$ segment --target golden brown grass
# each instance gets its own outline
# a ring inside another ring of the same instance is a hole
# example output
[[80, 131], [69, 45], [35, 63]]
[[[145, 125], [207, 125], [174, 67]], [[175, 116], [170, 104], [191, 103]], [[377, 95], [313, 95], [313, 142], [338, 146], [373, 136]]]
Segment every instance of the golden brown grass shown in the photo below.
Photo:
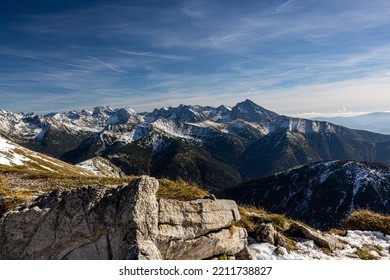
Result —
[[32, 192], [27, 190], [14, 190], [8, 187], [6, 180], [3, 176], [0, 176], [0, 216], [4, 213], [12, 209], [16, 206], [20, 204], [25, 202], [28, 198], [32, 196]]
[[279, 214], [269, 213], [263, 209], [252, 206], [240, 205], [238, 208], [241, 216], [241, 220], [239, 221], [237, 225], [246, 228], [249, 232], [253, 232], [257, 228], [259, 224], [264, 223], [271, 223], [277, 228], [281, 230], [279, 231], [284, 231], [288, 229], [290, 225], [290, 220], [283, 215]]
[[390, 234], [390, 215], [383, 215], [373, 212], [369, 210], [356, 210], [349, 215], [346, 219], [346, 229], [353, 230], [379, 231], [386, 234]]
[[[0, 171], [0, 184], [0, 215], [25, 202], [37, 192], [46, 192], [61, 188], [74, 188], [83, 186], [100, 185], [116, 185], [127, 184], [133, 181], [136, 177], [132, 176], [117, 178], [90, 176], [78, 176], [62, 175], [57, 173], [32, 170], [21, 169], [10, 167], [3, 167]], [[160, 198], [184, 200], [190, 200], [208, 195], [209, 193], [196, 185], [182, 181], [173, 181], [165, 179], [159, 179], [160, 186], [157, 195]], [[7, 184], [5, 177], [9, 177], [10, 184]]]
[[182, 181], [183, 180], [173, 181], [166, 179], [160, 179], [159, 184], [160, 186], [157, 193], [157, 197], [161, 198], [182, 200], [185, 201], [194, 199], [205, 196], [210, 193], [204, 190], [195, 184]]
[[[136, 178], [132, 176], [120, 178], [115, 178], [91, 176], [74, 176], [66, 175], [50, 172], [45, 172], [34, 170], [29, 170], [20, 168], [1, 166], [0, 174], [0, 216], [4, 213], [14, 208], [18, 205], [26, 202], [33, 197], [33, 193], [46, 192], [61, 188], [72, 188], [90, 185], [116, 185], [125, 184], [130, 182]], [[9, 178], [8, 183], [6, 178]]]
[[286, 242], [286, 249], [289, 251], [295, 249], [295, 244], [293, 240], [283, 233], [290, 228], [292, 220], [291, 220], [280, 214], [269, 213], [264, 209], [246, 205], [239, 205], [238, 208], [241, 218], [235, 225], [236, 226], [245, 228], [248, 232], [250, 234], [254, 233], [260, 224], [265, 223], [271, 223], [278, 232], [283, 235], [283, 237]]
[[346, 236], [347, 232], [345, 229], [332, 228], [325, 233], [330, 234], [332, 234], [342, 236]]
[[23, 156], [32, 160], [24, 163], [25, 167], [31, 170], [32, 169], [43, 172], [47, 172], [49, 167], [52, 172], [62, 174], [62, 175], [73, 176], [87, 175], [90, 173], [83, 169], [73, 165], [64, 162], [47, 156], [43, 154], [36, 152], [32, 153], [32, 154], [28, 152], [28, 150], [21, 148], [14, 148], [14, 152]]
[[357, 251], [355, 253], [360, 259], [365, 260], [378, 260], [379, 258], [379, 257], [372, 255], [367, 249], [361, 248], [362, 249], [357, 249]]
[[256, 208], [251, 206], [239, 205], [238, 208], [241, 218], [236, 224], [236, 226], [245, 228], [248, 232], [253, 232], [257, 229], [258, 224], [250, 213], [255, 213], [260, 215], [265, 213]]

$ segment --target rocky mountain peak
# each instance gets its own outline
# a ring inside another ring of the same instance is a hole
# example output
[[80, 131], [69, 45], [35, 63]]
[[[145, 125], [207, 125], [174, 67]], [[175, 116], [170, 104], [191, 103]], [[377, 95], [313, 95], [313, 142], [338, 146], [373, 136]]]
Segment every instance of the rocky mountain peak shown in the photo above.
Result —
[[323, 160], [338, 159], [349, 159], [381, 162], [389, 165], [389, 150], [390, 136], [352, 130], [327, 123], [281, 116], [260, 106], [249, 100], [245, 100], [230, 108], [222, 105], [218, 107], [183, 105], [158, 109], [150, 113], [138, 113], [130, 108], [113, 109], [109, 107], [98, 107], [87, 110], [48, 114], [48, 115], [0, 113], [0, 134], [13, 141], [33, 150], [73, 163], [83, 162], [96, 156], [103, 156], [119, 167], [127, 174], [180, 177], [198, 182], [204, 186], [218, 188], [281, 171], [299, 165]]
[[256, 104], [252, 101], [248, 99], [245, 100], [245, 101], [238, 103], [232, 108], [231, 113], [231, 118], [234, 119], [240, 119], [251, 122], [255, 122], [267, 120], [270, 120], [279, 116], [277, 113], [268, 110]]
[[114, 110], [108, 106], [97, 106], [99, 107], [94, 107], [92, 111], [92, 115], [95, 116], [99, 116], [106, 115], [112, 112]]
[[182, 122], [198, 122], [202, 121], [206, 118], [202, 112], [204, 108], [202, 106], [198, 106], [186, 105], [182, 104], [177, 107], [164, 107], [160, 109], [156, 109], [151, 113], [146, 114], [147, 119], [153, 121], [162, 118], [170, 119], [175, 121]]
[[127, 108], [122, 108], [115, 110], [112, 112], [107, 120], [107, 123], [110, 124], [124, 124], [128, 123], [130, 119], [134, 118], [135, 120], [137, 117], [137, 112], [131, 108], [129, 107], [125, 107]]

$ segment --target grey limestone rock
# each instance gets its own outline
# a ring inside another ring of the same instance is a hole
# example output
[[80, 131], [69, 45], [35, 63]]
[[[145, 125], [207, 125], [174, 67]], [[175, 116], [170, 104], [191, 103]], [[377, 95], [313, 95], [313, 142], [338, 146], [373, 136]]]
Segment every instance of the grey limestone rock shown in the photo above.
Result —
[[100, 187], [87, 187], [70, 190], [55, 191], [39, 198], [31, 203], [20, 209], [6, 213], [0, 221], [0, 259], [126, 259], [130, 247], [140, 241], [149, 240], [154, 241], [157, 235], [157, 228], [158, 204], [155, 196], [158, 186], [157, 180], [144, 175], [131, 184], [114, 188]]
[[293, 222], [290, 227], [291, 228], [287, 231], [290, 236], [308, 239], [313, 240], [316, 245], [320, 247], [325, 248], [332, 250], [339, 249], [343, 248], [343, 246], [339, 241], [334, 238], [330, 236], [326, 236], [321, 233], [310, 228], [305, 226], [298, 222]]
[[280, 233], [276, 231], [271, 223], [262, 223], [256, 230], [256, 241], [260, 242], [264, 242], [277, 246], [286, 247], [286, 242], [284, 238]]
[[159, 199], [159, 241], [172, 240], [185, 240], [198, 237], [217, 230], [231, 226], [233, 222], [240, 220], [240, 215], [236, 203], [231, 200], [220, 200], [200, 199], [189, 201], [180, 201], [169, 199]]
[[231, 200], [222, 200], [200, 199], [189, 201], [181, 201], [160, 199], [159, 204], [159, 235], [157, 244], [164, 259], [204, 259], [223, 254], [230, 255], [235, 255], [244, 249], [247, 245], [247, 233], [245, 229], [233, 227], [232, 224], [236, 221], [240, 220], [240, 215], [236, 203]]
[[206, 234], [193, 239], [183, 240], [172, 240], [158, 246], [162, 255], [163, 259], [192, 260], [207, 259], [224, 254], [233, 256], [242, 251], [247, 245], [247, 233], [245, 229], [241, 228], [235, 228], [231, 229], [224, 229]]

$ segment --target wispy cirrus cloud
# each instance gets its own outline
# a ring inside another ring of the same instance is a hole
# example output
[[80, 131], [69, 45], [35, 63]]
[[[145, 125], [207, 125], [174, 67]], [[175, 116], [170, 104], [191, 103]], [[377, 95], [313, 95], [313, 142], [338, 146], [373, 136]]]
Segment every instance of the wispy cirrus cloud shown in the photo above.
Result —
[[288, 11], [291, 11], [291, 6], [295, 0], [289, 0], [285, 2], [278, 6], [277, 7], [275, 10], [275, 12], [276, 14]]
[[147, 57], [164, 59], [171, 60], [188, 60], [192, 59], [188, 56], [174, 55], [152, 52], [144, 52], [125, 50], [118, 50], [118, 52], [125, 54], [136, 56]]

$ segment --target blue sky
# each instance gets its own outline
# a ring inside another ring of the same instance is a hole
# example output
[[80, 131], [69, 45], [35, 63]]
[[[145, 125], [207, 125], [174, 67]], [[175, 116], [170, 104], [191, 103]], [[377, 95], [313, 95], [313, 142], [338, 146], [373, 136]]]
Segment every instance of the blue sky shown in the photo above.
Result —
[[243, 1], [223, 0], [160, 1], [148, 0], [125, 1], [53, 0], [1, 0], [0, 5], [0, 108], [18, 112], [45, 112], [87, 108], [99, 105], [118, 107], [129, 106], [140, 112], [168, 105], [188, 104], [213, 105], [232, 105], [247, 98], [267, 108], [283, 114], [304, 116], [344, 114], [390, 110], [390, 17], [390, 3], [386, 0], [287, 0], [247, 0]]

